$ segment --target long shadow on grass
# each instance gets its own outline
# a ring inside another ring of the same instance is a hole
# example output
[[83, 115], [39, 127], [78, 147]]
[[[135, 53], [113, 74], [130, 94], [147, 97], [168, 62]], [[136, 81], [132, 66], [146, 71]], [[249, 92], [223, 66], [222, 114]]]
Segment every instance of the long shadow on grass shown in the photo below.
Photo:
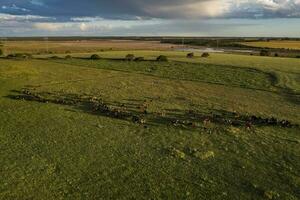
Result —
[[284, 89], [290, 92], [280, 94], [283, 96], [281, 97], [283, 97], [288, 101], [296, 105], [300, 105], [300, 93], [297, 93], [292, 90], [288, 88]]
[[12, 95], [7, 96], [8, 98], [16, 100], [30, 101], [42, 103], [49, 103], [70, 106], [74, 109], [91, 114], [101, 116], [122, 120], [130, 121], [137, 124], [143, 125], [145, 128], [149, 126], [166, 125], [184, 129], [201, 129], [218, 128], [220, 125], [225, 126], [245, 127], [249, 129], [253, 128], [255, 126], [272, 126], [289, 127], [298, 126], [286, 120], [279, 120], [275, 118], [263, 118], [258, 116], [235, 113], [224, 110], [214, 110], [198, 111], [188, 110], [168, 109], [157, 112], [150, 112], [149, 108], [153, 102], [151, 99], [143, 100], [132, 99], [118, 102], [114, 101], [115, 102], [106, 101], [96, 96], [60, 93], [38, 92], [34, 90], [24, 89], [20, 91], [12, 91]]

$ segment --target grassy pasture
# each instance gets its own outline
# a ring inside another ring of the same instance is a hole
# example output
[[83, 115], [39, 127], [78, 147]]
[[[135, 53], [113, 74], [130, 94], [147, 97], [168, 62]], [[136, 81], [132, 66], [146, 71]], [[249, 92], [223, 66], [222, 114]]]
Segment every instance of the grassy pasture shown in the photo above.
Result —
[[240, 44], [253, 47], [277, 48], [288, 49], [300, 50], [300, 41], [289, 41], [281, 40], [283, 41], [276, 40], [272, 41], [273, 40], [269, 41], [265, 41], [247, 42], [243, 42]]
[[[168, 56], [168, 58], [174, 61], [179, 61], [184, 62], [205, 64], [209, 64], [221, 66], [231, 66], [241, 68], [248, 68], [255, 69], [259, 70], [263, 72], [272, 74], [276, 79], [276, 83], [275, 83], [278, 87], [289, 88], [293, 91], [299, 93], [300, 89], [300, 82], [299, 77], [300, 67], [300, 60], [291, 58], [276, 58], [272, 57], [250, 56], [245, 55], [225, 54], [217, 53], [211, 54], [210, 58], [201, 58], [201, 53], [195, 53], [195, 57], [192, 59], [186, 58], [187, 52], [169, 51], [157, 51], [133, 50], [131, 51], [113, 51], [97, 52], [101, 57], [106, 58], [124, 58], [128, 53], [133, 54], [137, 56], [145, 57], [146, 59], [155, 60], [158, 55], [162, 54]], [[73, 56], [76, 57], [89, 58], [91, 54], [85, 53], [74, 53]], [[64, 57], [65, 53], [58, 56]], [[44, 55], [39, 57], [45, 57]]]
[[[72, 54], [82, 58], [64, 59], [0, 60], [0, 158], [2, 162], [0, 168], [0, 199], [197, 199], [299, 199], [300, 175], [300, 143], [299, 126], [294, 126], [287, 128], [276, 125], [256, 124], [247, 127], [243, 121], [245, 117], [254, 115], [265, 118], [273, 117], [300, 125], [299, 86], [300, 61], [296, 59], [280, 58], [268, 58], [223, 54], [212, 54], [210, 58], [203, 59], [198, 55], [193, 59], [185, 58], [186, 53], [181, 52], [139, 51], [110, 51], [98, 53], [101, 57], [114, 59], [87, 60], [88, 54]], [[145, 119], [145, 123], [136, 123], [127, 118], [121, 118], [92, 110], [87, 99], [102, 99], [109, 108], [136, 115]], [[16, 100], [24, 88], [35, 94], [41, 99], [47, 99], [48, 103], [31, 100]], [[129, 53], [145, 57], [149, 61], [131, 62], [119, 60]], [[172, 61], [166, 62], [150, 61], [161, 54], [167, 55]], [[78, 100], [69, 104], [58, 103], [57, 99]], [[229, 120], [239, 120], [241, 124], [230, 124]]]

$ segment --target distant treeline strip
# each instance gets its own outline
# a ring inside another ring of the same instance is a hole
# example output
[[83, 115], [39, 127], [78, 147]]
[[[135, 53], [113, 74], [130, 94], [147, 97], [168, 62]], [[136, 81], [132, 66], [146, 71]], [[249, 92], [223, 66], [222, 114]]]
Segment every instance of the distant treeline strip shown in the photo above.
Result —
[[178, 41], [181, 45], [183, 39], [187, 42], [191, 41], [197, 43], [201, 43], [210, 42], [215, 43], [217, 40], [222, 43], [239, 42], [243, 42], [248, 41], [246, 42], [255, 41], [278, 40], [287, 40], [300, 41], [300, 38], [278, 38], [266, 37], [268, 38], [262, 37], [245, 37], [247, 38], [239, 37], [181, 37], [165, 36], [149, 37], [129, 36], [131, 37], [113, 36], [92, 37], [78, 36], [73, 36], [67, 37], [57, 36], [55, 37], [0, 37], [0, 40], [11, 41], [44, 41], [45, 39], [46, 38], [50, 41], [63, 41], [86, 40], [110, 40], [108, 39], [115, 40], [130, 40], [153, 41], [163, 41], [161, 42], [172, 41], [176, 42]]

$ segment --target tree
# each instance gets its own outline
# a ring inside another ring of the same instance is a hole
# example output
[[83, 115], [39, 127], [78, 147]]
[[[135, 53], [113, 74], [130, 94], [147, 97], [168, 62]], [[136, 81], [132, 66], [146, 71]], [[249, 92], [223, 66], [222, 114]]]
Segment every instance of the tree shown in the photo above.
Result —
[[129, 61], [133, 61], [135, 58], [134, 54], [127, 54], [125, 58], [125, 60]]
[[60, 57], [58, 56], [52, 56], [49, 58], [54, 59], [60, 59]]
[[96, 54], [93, 54], [91, 57], [92, 60], [99, 60], [100, 58], [100, 56]]
[[187, 56], [187, 58], [194, 58], [194, 53], [188, 53]]
[[260, 51], [260, 56], [270, 56], [270, 52], [267, 50], [264, 49]]
[[133, 60], [136, 61], [144, 61], [145, 60], [144, 57], [137, 57]]
[[206, 58], [210, 56], [210, 54], [206, 52], [204, 52], [201, 56], [201, 57]]
[[0, 56], [4, 55], [4, 53], [2, 49], [0, 49]]
[[158, 56], [156, 60], [159, 61], [168, 61], [168, 58], [166, 56], [162, 55]]
[[71, 55], [67, 55], [66, 54], [65, 59], [72, 59], [72, 56]]

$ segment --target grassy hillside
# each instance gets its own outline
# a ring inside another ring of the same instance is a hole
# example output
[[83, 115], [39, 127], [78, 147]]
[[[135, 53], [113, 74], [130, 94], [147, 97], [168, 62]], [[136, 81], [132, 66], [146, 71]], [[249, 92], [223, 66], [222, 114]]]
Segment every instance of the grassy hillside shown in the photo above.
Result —
[[[211, 54], [209, 58], [201, 58], [201, 53], [195, 53], [195, 57], [191, 59], [186, 58], [187, 52], [169, 51], [162, 51], [164, 52], [156, 51], [106, 51], [104, 52], [98, 52], [99, 55], [104, 58], [124, 58], [128, 53], [144, 57], [147, 59], [155, 60], [158, 55], [163, 54], [169, 58], [174, 61], [179, 61], [192, 63], [211, 64], [221, 66], [231, 66], [239, 68], [243, 67], [246, 68], [256, 69], [262, 72], [271, 74], [276, 77], [275, 83], [278, 87], [289, 88], [296, 93], [300, 93], [300, 81], [299, 77], [300, 69], [300, 59], [267, 57], [255, 56], [238, 55], [230, 54]], [[89, 58], [91, 54], [87, 53], [71, 54], [76, 57], [80, 57]], [[59, 56], [64, 57], [66, 54], [62, 54]], [[45, 57], [44, 55], [39, 57]]]
[[[105, 59], [93, 61], [86, 59], [48, 59], [14, 60], [0, 59], [0, 161], [0, 199], [173, 199], [299, 199], [300, 175], [300, 143], [299, 126], [300, 122], [299, 89], [299, 60], [267, 58], [214, 54], [209, 58], [186, 59], [184, 53], [173, 52], [133, 51], [134, 54], [152, 59], [161, 54], [166, 54], [172, 59], [168, 62], [144, 61], [139, 62]], [[118, 52], [102, 52], [100, 56], [110, 58], [122, 58], [129, 52]], [[72, 56], [88, 57], [86, 53]]]

